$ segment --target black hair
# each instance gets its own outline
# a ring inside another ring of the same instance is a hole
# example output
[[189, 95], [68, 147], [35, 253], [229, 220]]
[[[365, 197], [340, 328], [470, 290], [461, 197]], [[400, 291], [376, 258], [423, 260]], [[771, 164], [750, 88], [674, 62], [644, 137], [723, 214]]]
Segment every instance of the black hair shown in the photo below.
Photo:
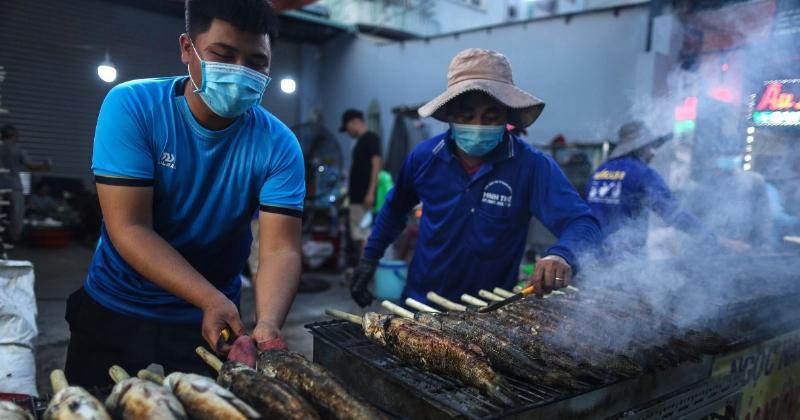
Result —
[[215, 18], [226, 21], [243, 32], [268, 35], [270, 42], [274, 44], [278, 27], [278, 15], [270, 0], [186, 0], [185, 7], [185, 14], [186, 32], [192, 40], [199, 34], [206, 32]]
[[7, 139], [14, 136], [14, 135], [18, 134], [18, 132], [17, 128], [12, 125], [8, 124], [7, 124], [1, 127], [0, 130], [0, 135], [2, 139]]

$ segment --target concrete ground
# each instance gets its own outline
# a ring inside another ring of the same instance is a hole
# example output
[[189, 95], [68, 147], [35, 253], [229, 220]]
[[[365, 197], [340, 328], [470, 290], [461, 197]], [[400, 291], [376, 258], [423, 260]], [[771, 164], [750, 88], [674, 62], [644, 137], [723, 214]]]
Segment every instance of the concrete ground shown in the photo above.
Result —
[[[37, 298], [39, 335], [36, 340], [37, 383], [40, 395], [48, 395], [50, 391], [48, 375], [54, 368], [63, 368], [69, 336], [69, 329], [64, 317], [67, 296], [82, 284], [94, 250], [77, 244], [71, 244], [69, 247], [55, 250], [20, 247], [11, 251], [8, 256], [13, 259], [28, 260], [33, 263], [36, 277], [35, 290]], [[322, 279], [331, 284], [330, 288], [322, 292], [298, 294], [283, 329], [284, 336], [290, 348], [312, 358], [312, 336], [305, 330], [304, 325], [315, 321], [327, 319], [323, 312], [327, 308], [335, 308], [354, 313], [362, 312], [351, 299], [342, 274], [318, 274], [305, 274], [306, 278]], [[252, 289], [244, 289], [241, 307], [244, 321], [252, 327], [254, 320], [254, 303]]]

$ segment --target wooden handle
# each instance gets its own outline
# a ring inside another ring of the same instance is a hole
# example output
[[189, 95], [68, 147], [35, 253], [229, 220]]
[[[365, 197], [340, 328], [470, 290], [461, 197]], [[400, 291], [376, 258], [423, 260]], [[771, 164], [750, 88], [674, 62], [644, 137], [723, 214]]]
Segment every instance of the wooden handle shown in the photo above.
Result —
[[143, 369], [138, 371], [137, 376], [138, 378], [156, 383], [160, 385], [163, 384], [164, 377], [158, 374], [145, 369]]
[[574, 292], [579, 292], [580, 290], [580, 289], [571, 285], [567, 285], [566, 288], [567, 289]]
[[426, 296], [428, 300], [448, 310], [457, 311], [466, 311], [467, 307], [463, 305], [450, 301], [432, 291], [428, 292]]
[[53, 391], [54, 394], [59, 392], [69, 386], [68, 382], [63, 371], [59, 369], [56, 369], [51, 372], [50, 376], [50, 380]]
[[479, 296], [485, 299], [493, 301], [502, 301], [506, 299], [486, 290], [481, 289], [480, 291], [479, 289]]
[[203, 347], [199, 346], [195, 350], [198, 355], [211, 367], [218, 372], [221, 370], [223, 363], [220, 359]]
[[117, 365], [114, 365], [109, 368], [109, 374], [112, 379], [115, 383], [119, 383], [125, 380], [130, 378], [130, 375], [121, 367]]
[[492, 292], [495, 294], [504, 298], [508, 298], [514, 295], [516, 293], [497, 287], [495, 287]]
[[488, 303], [482, 300], [468, 294], [462, 294], [461, 299], [464, 302], [470, 305], [482, 307], [480, 306], [486, 306], [489, 304]]
[[403, 308], [385, 299], [381, 304], [382, 307], [401, 317], [410, 319], [414, 319], [414, 313]]
[[326, 309], [325, 312], [328, 315], [335, 318], [345, 320], [362, 326], [362, 317], [334, 309]]
[[426, 312], [437, 313], [441, 312], [436, 309], [421, 302], [415, 300], [409, 297], [405, 301], [406, 305], [410, 307], [419, 311]]
[[535, 287], [534, 285], [530, 285], [521, 290], [519, 293], [526, 297], [531, 295], [535, 293]]

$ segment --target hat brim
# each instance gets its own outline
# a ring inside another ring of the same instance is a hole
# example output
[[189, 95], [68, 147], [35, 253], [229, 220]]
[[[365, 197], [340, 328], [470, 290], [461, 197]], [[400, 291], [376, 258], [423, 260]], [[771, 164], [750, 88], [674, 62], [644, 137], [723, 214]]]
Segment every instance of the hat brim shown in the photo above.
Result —
[[609, 159], [615, 159], [627, 155], [650, 145], [651, 145], [655, 148], [659, 148], [667, 141], [671, 139], [674, 136], [670, 133], [665, 135], [640, 140], [625, 144], [615, 148], [609, 156]]
[[445, 105], [458, 96], [464, 93], [474, 91], [480, 91], [489, 95], [512, 110], [518, 119], [514, 122], [521, 127], [528, 127], [539, 117], [545, 105], [543, 101], [511, 84], [487, 79], [469, 79], [450, 85], [447, 90], [429, 102], [419, 108], [418, 112], [421, 117], [432, 117], [444, 122], [449, 122]]

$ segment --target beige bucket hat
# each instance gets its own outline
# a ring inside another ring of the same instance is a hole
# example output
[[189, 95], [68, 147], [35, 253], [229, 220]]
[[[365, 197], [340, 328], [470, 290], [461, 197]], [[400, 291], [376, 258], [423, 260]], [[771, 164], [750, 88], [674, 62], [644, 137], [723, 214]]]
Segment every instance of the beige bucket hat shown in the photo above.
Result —
[[516, 123], [523, 128], [532, 124], [540, 115], [544, 107], [544, 102], [538, 98], [520, 89], [514, 85], [510, 63], [504, 55], [494, 51], [476, 48], [471, 48], [460, 52], [454, 57], [449, 66], [447, 78], [449, 83], [446, 91], [420, 108], [418, 112], [421, 117], [427, 117], [431, 116], [443, 122], [448, 122], [444, 105], [462, 93], [473, 91], [480, 91], [486, 93], [505, 105], [515, 113], [517, 118]]
[[609, 159], [613, 159], [624, 156], [651, 145], [655, 148], [659, 147], [665, 142], [672, 138], [671, 134], [664, 135], [656, 137], [643, 121], [635, 120], [624, 124], [620, 127], [616, 146], [609, 157]]

